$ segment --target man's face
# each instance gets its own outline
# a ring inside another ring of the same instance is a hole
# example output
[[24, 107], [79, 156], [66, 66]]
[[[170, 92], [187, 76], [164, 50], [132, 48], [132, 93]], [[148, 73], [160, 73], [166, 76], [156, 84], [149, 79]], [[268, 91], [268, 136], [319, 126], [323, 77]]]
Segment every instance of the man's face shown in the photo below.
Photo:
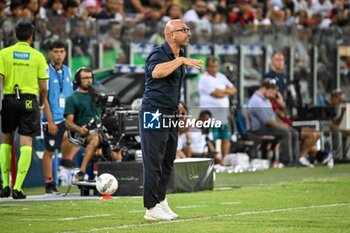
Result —
[[277, 94], [277, 89], [272, 89], [268, 88], [270, 89], [266, 89], [265, 96], [264, 94], [265, 98], [275, 98]]
[[285, 62], [284, 55], [279, 53], [278, 53], [274, 55], [272, 59], [272, 69], [275, 71], [279, 72], [283, 72], [284, 70], [284, 66]]
[[218, 63], [216, 61], [212, 61], [210, 62], [209, 62], [207, 67], [207, 71], [210, 75], [215, 76], [218, 70]]
[[81, 89], [87, 90], [90, 85], [91, 85], [93, 81], [93, 77], [91, 72], [85, 71], [84, 70], [80, 72], [80, 82], [81, 80], [80, 88], [83, 88]]
[[190, 37], [191, 37], [191, 32], [189, 27], [183, 22], [178, 22], [174, 25], [174, 29], [170, 32], [172, 33], [172, 37], [177, 44], [179, 44], [180, 47], [184, 47], [188, 46]]
[[211, 116], [207, 114], [203, 114], [205, 115], [200, 116], [198, 120], [203, 122], [208, 121], [211, 117]]
[[177, 19], [182, 17], [182, 10], [180, 6], [178, 5], [173, 5], [169, 11], [169, 15], [171, 19]]
[[105, 3], [107, 3], [107, 6], [106, 6], [109, 10], [110, 12], [115, 13], [120, 12], [121, 8], [122, 9], [124, 2], [123, 0], [109, 0]]
[[62, 65], [64, 60], [66, 56], [66, 52], [65, 48], [53, 48], [50, 53], [52, 61], [53, 61], [55, 65], [56, 64]]
[[345, 95], [342, 93], [337, 94], [334, 98], [333, 96], [333, 101], [334, 105], [339, 105], [343, 103], [344, 103], [345, 99]]
[[197, 13], [200, 19], [201, 18], [207, 13], [207, 3], [204, 1], [199, 0], [195, 3], [195, 7], [194, 8]]

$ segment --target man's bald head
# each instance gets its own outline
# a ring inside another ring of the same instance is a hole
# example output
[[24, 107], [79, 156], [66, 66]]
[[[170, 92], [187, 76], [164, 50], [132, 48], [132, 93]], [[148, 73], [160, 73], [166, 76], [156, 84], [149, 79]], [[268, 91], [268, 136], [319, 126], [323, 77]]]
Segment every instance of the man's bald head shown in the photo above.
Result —
[[179, 19], [173, 19], [168, 22], [165, 26], [164, 31], [165, 39], [171, 47], [175, 46], [176, 47], [186, 47], [189, 43], [189, 39], [191, 35], [190, 29], [188, 27], [183, 20]]
[[180, 27], [185, 23], [180, 19], [175, 19], [168, 21], [168, 22], [165, 26], [164, 33], [165, 37], [169, 36], [172, 31], [179, 27]]

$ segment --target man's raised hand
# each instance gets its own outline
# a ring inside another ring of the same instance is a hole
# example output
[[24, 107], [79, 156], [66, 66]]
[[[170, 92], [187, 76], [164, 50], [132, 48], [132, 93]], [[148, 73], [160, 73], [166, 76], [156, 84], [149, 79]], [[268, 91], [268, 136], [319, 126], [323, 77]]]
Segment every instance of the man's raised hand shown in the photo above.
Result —
[[187, 67], [193, 67], [199, 69], [201, 69], [202, 65], [202, 61], [198, 59], [194, 59], [185, 57], [183, 57], [183, 65], [185, 65]]

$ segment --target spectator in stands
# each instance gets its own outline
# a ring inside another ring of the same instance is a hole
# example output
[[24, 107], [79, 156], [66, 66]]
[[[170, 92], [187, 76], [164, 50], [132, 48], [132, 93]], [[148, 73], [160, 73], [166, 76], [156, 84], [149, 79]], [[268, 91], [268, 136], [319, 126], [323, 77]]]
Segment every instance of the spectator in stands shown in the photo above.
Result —
[[145, 14], [149, 11], [152, 5], [157, 4], [161, 6], [160, 12], [163, 14], [164, 13], [168, 6], [169, 1], [163, 0], [130, 0], [125, 2], [125, 8], [127, 12], [135, 15], [138, 13]]
[[10, 15], [8, 15], [8, 17], [13, 18], [19, 18], [23, 16], [23, 5], [20, 1], [16, 0], [12, 0], [14, 1], [11, 1], [10, 6]]
[[149, 5], [149, 10], [145, 13], [143, 18], [143, 22], [148, 23], [152, 23], [151, 27], [152, 26], [156, 23], [160, 21], [163, 15], [162, 8], [162, 6], [160, 4], [156, 3]]
[[64, 8], [63, 0], [48, 0], [47, 4], [46, 13], [47, 18], [51, 20], [54, 18], [54, 19], [60, 16], [63, 12], [63, 6]]
[[[53, 179], [52, 166], [52, 159], [55, 150], [60, 150], [61, 146], [63, 140], [68, 140], [67, 136], [65, 133], [66, 130], [65, 125], [64, 111], [66, 98], [72, 94], [73, 90], [71, 78], [71, 72], [68, 66], [63, 64], [66, 54], [65, 44], [60, 41], [55, 41], [50, 45], [49, 58], [50, 56], [49, 69], [48, 97], [44, 109], [44, 113], [42, 121], [43, 127], [45, 147], [42, 162], [45, 184], [45, 194], [59, 194]], [[70, 148], [65, 148], [67, 149], [62, 151], [62, 164], [68, 163], [63, 161], [67, 160], [71, 161], [71, 158], [67, 158], [66, 150]], [[70, 144], [65, 143], [65, 146], [71, 147]]]
[[333, 6], [331, 2], [329, 1], [331, 0], [318, 0], [318, 2], [316, 2], [316, 6], [317, 12], [318, 13], [324, 18], [326, 17], [331, 10]]
[[270, 0], [268, 1], [267, 1], [271, 7], [277, 7], [281, 9], [282, 8], [286, 5], [285, 4], [283, 0]]
[[254, 5], [253, 6], [252, 11], [254, 15], [254, 25], [263, 25], [268, 26], [266, 25], [271, 25], [271, 21], [264, 13], [264, 9], [262, 4], [256, 4]]
[[196, 0], [193, 6], [193, 8], [185, 12], [183, 19], [186, 23], [194, 24], [194, 26], [190, 26], [192, 31], [193, 37], [197, 39], [196, 42], [206, 43], [209, 39], [212, 33], [212, 30], [211, 25], [209, 20], [208, 9], [208, 5], [206, 1], [202, 0]]
[[302, 28], [306, 28], [310, 26], [309, 17], [308, 12], [304, 10], [300, 10], [297, 15], [296, 21], [296, 25], [300, 26]]
[[101, 12], [97, 14], [96, 19], [100, 20], [101, 19], [113, 19], [118, 22], [123, 22], [126, 16], [124, 10], [124, 0], [106, 0], [104, 4], [103, 9]]
[[38, 0], [24, 0], [23, 3], [23, 10], [22, 15], [27, 18], [34, 19], [39, 17], [39, 4]]
[[46, 19], [47, 18], [46, 13], [46, 9], [45, 7], [48, 1], [49, 0], [41, 0], [37, 1], [39, 2], [39, 7], [38, 18], [42, 19]]
[[96, 17], [99, 12], [99, 7], [96, 0], [84, 0], [80, 6], [82, 7], [82, 13], [81, 15], [85, 20], [89, 18], [96, 18]]
[[121, 42], [122, 30], [122, 24], [121, 24], [117, 22], [112, 22], [110, 23], [109, 24], [109, 30], [105, 35], [104, 34], [102, 39], [104, 52], [112, 51], [115, 52], [115, 60], [110, 62], [112, 62], [112, 66], [116, 64], [122, 64], [127, 62], [126, 60], [126, 56]]
[[283, 0], [284, 8], [288, 9], [291, 13], [293, 15], [294, 15], [295, 9], [295, 4], [293, 0]]
[[299, 158], [299, 133], [294, 129], [288, 125], [278, 120], [277, 119], [269, 98], [274, 98], [278, 92], [278, 88], [277, 83], [275, 79], [265, 78], [262, 82], [260, 87], [253, 95], [249, 100], [248, 105], [248, 112], [251, 123], [252, 133], [259, 135], [273, 135], [281, 144], [280, 162], [288, 166], [293, 165], [296, 158]]
[[305, 0], [293, 0], [294, 6], [294, 14], [298, 14], [300, 11], [305, 9], [306, 8], [306, 4]]
[[62, 0], [48, 0], [46, 11], [46, 16], [48, 20], [48, 22], [47, 22], [49, 26], [48, 28], [52, 34], [52, 35], [56, 35], [60, 38], [61, 38], [66, 35], [65, 34], [66, 29], [65, 28], [65, 18], [63, 15], [64, 1]]
[[238, 12], [235, 7], [231, 8], [230, 13], [229, 11], [228, 22], [230, 24], [240, 24], [242, 25], [253, 24], [254, 20], [254, 15], [251, 9], [250, 5], [251, 1], [249, 0], [238, 0], [238, 6], [237, 4], [238, 10]]
[[[92, 102], [90, 94], [88, 92], [88, 88], [93, 82], [93, 74], [91, 69], [84, 67], [78, 69], [75, 75], [75, 81], [78, 85], [78, 89], [70, 96], [68, 97], [66, 102], [64, 115], [65, 115], [67, 129], [71, 131], [74, 135], [73, 138], [81, 138], [83, 142], [85, 148], [86, 147], [82, 164], [81, 163], [80, 171], [76, 174], [75, 179], [78, 181], [83, 181], [85, 176], [87, 166], [89, 162], [93, 157], [99, 148], [102, 141], [102, 137], [97, 132], [92, 130], [88, 126], [92, 119], [99, 120], [101, 119], [96, 119], [96, 117], [100, 118], [101, 112], [99, 108]], [[117, 160], [121, 161], [121, 152], [116, 153], [111, 155]]]
[[221, 139], [221, 152], [223, 157], [230, 152], [231, 139], [231, 135], [230, 125], [228, 121], [230, 103], [229, 102], [229, 97], [233, 96], [237, 91], [233, 84], [228, 80], [226, 76], [218, 71], [219, 64], [215, 57], [209, 56], [206, 61], [206, 71], [200, 78], [198, 86], [199, 94], [199, 106], [201, 110], [208, 110], [212, 113], [213, 117], [217, 120], [221, 120], [223, 126], [219, 129], [213, 129], [213, 136], [214, 140]]
[[75, 0], [67, 0], [64, 7], [63, 17], [65, 17], [65, 19], [70, 20], [74, 19], [74, 18], [78, 17], [79, 7], [79, 5], [77, 1]]
[[85, 21], [81, 18], [77, 18], [77, 19], [73, 21], [71, 25], [72, 29], [71, 31], [70, 38], [73, 44], [73, 48], [72, 53], [73, 56], [88, 56], [91, 54], [90, 41], [91, 38], [86, 27]]
[[4, 11], [6, 7], [6, 1], [4, 0], [0, 0], [0, 24], [2, 23], [3, 19], [4, 16], [5, 18], [5, 13]]
[[271, 9], [269, 17], [270, 20], [272, 25], [280, 26], [284, 26], [286, 23], [286, 19], [289, 17], [290, 13], [286, 8], [281, 8], [275, 7]]
[[11, 12], [4, 12], [4, 18], [1, 18], [0, 26], [0, 37], [4, 43], [4, 47], [6, 47], [15, 44], [17, 40], [15, 35], [14, 28], [14, 22], [20, 18], [22, 9], [20, 3], [19, 5], [15, 2], [11, 2], [9, 9], [10, 8], [11, 8]]
[[65, 31], [66, 35], [71, 35], [71, 31], [75, 29], [71, 27], [73, 26], [74, 28], [74, 21], [78, 19], [79, 17], [79, 5], [77, 1], [78, 0], [67, 0], [64, 7], [64, 12], [62, 13], [62, 17], [64, 21], [65, 27]]
[[318, 28], [321, 24], [323, 19], [321, 14], [319, 13], [315, 13], [315, 15], [314, 13], [310, 19], [309, 24], [309, 25], [315, 29], [319, 29]]
[[314, 14], [318, 12], [318, 5], [313, 3], [313, 0], [306, 0], [306, 8], [304, 10], [306, 11], [309, 18]]
[[211, 21], [212, 25], [212, 41], [216, 41], [216, 43], [224, 43], [228, 41], [228, 37], [229, 35], [228, 30], [228, 26], [226, 23], [226, 13], [224, 9], [220, 7], [217, 7], [217, 11], [212, 13]]
[[172, 3], [173, 4], [170, 4], [166, 10], [165, 14], [162, 19], [163, 22], [167, 22], [172, 19], [182, 19], [183, 15], [183, 9], [180, 5]]
[[340, 26], [346, 16], [343, 11], [337, 8], [333, 8], [329, 13], [327, 18], [325, 18], [322, 22], [320, 26], [322, 28], [329, 28], [333, 26]]
[[264, 75], [264, 78], [272, 78], [276, 80], [277, 82], [278, 90], [282, 95], [285, 100], [286, 96], [286, 77], [284, 73], [285, 63], [285, 57], [283, 53], [279, 51], [273, 54], [269, 71]]

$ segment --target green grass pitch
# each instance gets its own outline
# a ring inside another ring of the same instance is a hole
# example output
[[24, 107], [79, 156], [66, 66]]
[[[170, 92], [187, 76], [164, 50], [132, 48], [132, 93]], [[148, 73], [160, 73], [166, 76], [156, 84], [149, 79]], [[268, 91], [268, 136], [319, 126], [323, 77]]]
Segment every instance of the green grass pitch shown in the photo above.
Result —
[[[235, 174], [216, 174], [215, 190], [192, 193], [181, 193], [168, 195], [168, 200], [174, 211], [180, 215], [180, 219], [173, 221], [148, 221], [143, 219], [144, 211], [141, 197], [122, 197], [111, 200], [88, 199], [47, 201], [24, 201], [0, 200], [0, 232], [4, 233], [27, 232], [151, 232], [188, 232], [192, 233], [203, 232], [323, 232], [350, 232], [350, 164], [340, 164], [330, 170], [326, 167], [272, 169], [266, 171]], [[24, 189], [27, 194], [40, 194], [44, 188]], [[76, 188], [71, 192], [77, 192]]]

